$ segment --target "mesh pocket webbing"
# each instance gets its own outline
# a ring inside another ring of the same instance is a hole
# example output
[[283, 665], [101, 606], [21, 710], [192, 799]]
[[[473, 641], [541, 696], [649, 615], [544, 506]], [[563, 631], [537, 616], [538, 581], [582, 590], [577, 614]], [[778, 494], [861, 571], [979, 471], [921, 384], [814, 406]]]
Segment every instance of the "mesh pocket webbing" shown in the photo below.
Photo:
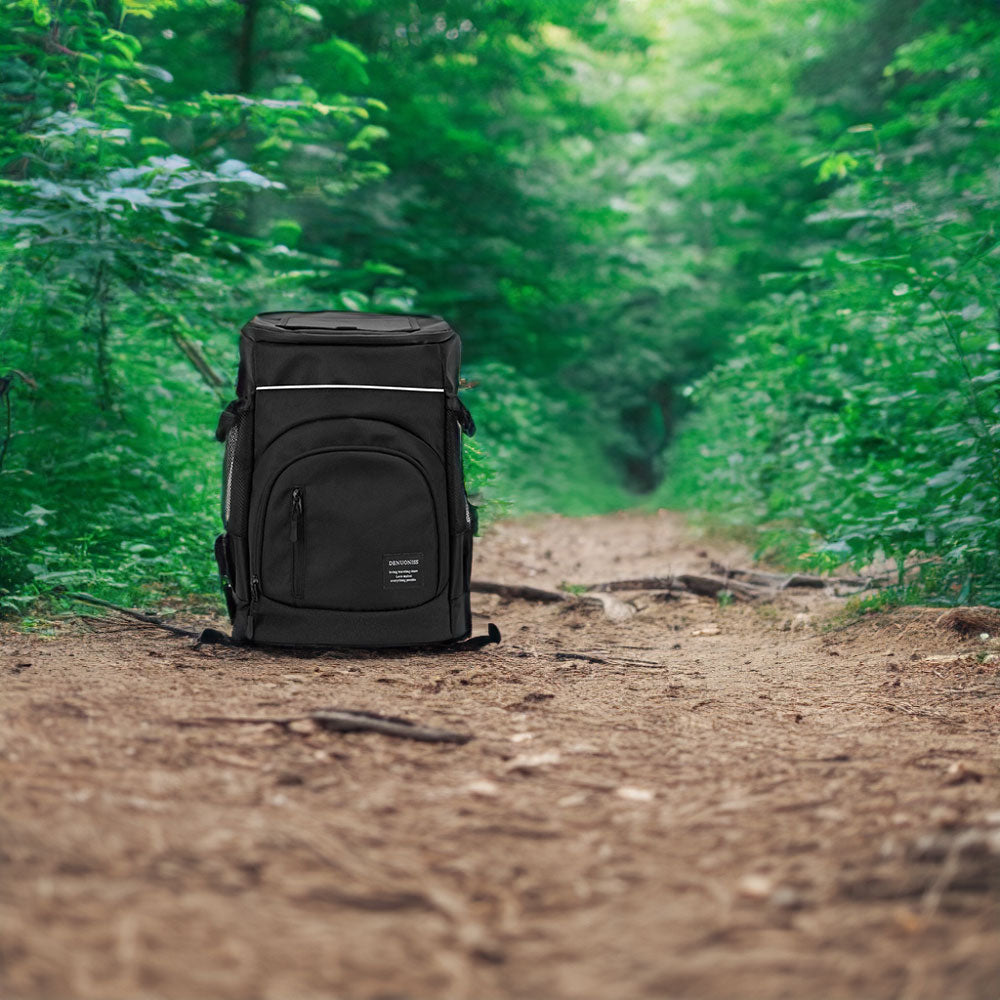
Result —
[[464, 477], [462, 429], [457, 420], [449, 420], [446, 436], [446, 446], [448, 461], [449, 483], [449, 503], [452, 514], [452, 531], [462, 532], [471, 526], [471, 519], [465, 490]]
[[241, 414], [227, 433], [224, 460], [222, 500], [222, 519], [227, 531], [234, 534], [245, 534], [249, 507], [249, 462], [250, 436], [244, 428], [249, 419], [249, 414]]

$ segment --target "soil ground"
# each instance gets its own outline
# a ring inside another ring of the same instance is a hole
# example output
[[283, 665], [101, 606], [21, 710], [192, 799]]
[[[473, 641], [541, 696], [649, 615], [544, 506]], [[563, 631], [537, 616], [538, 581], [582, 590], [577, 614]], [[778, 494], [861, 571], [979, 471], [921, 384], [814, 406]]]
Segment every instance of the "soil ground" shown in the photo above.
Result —
[[[722, 607], [706, 598], [632, 595], [639, 612], [617, 625], [596, 605], [531, 603], [475, 594], [476, 622], [500, 624], [504, 644], [473, 654], [288, 653], [209, 647], [110, 622], [91, 630], [68, 622], [52, 636], [0, 635], [0, 994], [9, 998], [607, 998], [984, 998], [1000, 997], [1000, 681], [989, 643], [935, 625], [938, 610], [910, 608], [844, 626], [837, 599], [800, 590], [768, 603]], [[478, 545], [476, 578], [546, 586], [707, 569], [710, 558], [746, 565], [746, 553], [691, 538], [674, 515], [507, 521]], [[370, 733], [295, 732], [264, 723], [177, 724], [205, 716], [284, 716], [328, 706], [372, 710], [473, 733], [467, 745], [423, 744]]]

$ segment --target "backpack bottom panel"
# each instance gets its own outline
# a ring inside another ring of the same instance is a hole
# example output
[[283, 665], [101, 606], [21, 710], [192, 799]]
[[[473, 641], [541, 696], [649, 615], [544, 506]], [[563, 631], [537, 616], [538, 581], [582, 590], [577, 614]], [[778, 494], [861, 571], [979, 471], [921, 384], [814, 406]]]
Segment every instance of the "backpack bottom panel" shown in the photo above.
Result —
[[471, 632], [471, 622], [466, 612], [468, 598], [467, 593], [454, 600], [443, 594], [418, 608], [395, 609], [376, 612], [356, 612], [297, 607], [261, 597], [256, 607], [251, 644], [302, 647], [348, 647], [371, 648], [439, 644], [466, 639]]

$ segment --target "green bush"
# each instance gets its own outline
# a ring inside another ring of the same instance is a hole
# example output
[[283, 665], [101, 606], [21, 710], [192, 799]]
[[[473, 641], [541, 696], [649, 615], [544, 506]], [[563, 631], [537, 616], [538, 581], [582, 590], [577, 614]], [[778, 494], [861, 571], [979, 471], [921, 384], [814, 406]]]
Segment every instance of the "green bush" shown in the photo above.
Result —
[[600, 415], [584, 396], [570, 394], [565, 386], [521, 375], [508, 365], [496, 362], [466, 367], [466, 378], [475, 386], [466, 391], [465, 399], [483, 432], [474, 439], [473, 461], [467, 470], [472, 488], [488, 502], [487, 511], [489, 518], [510, 509], [521, 512], [555, 512], [578, 516], [628, 507], [636, 499], [620, 485], [620, 471], [615, 469], [603, 446], [608, 434], [600, 425]]
[[994, 101], [1000, 63], [1000, 17], [974, 4], [943, 6], [926, 3], [910, 25], [917, 35], [899, 45], [883, 67], [878, 102], [861, 121], [850, 106], [837, 109], [840, 128], [827, 151], [810, 158], [823, 196], [804, 215], [793, 249], [794, 268], [762, 276], [762, 296], [746, 310], [745, 331], [735, 338], [728, 357], [691, 388], [697, 410], [669, 451], [662, 501], [701, 508], [732, 524], [757, 529], [763, 546], [788, 558], [805, 555], [819, 567], [891, 559], [900, 568], [919, 564], [922, 593], [946, 600], [1000, 601], [1000, 346], [997, 293], [1000, 124]]
[[15, 613], [57, 586], [86, 587], [118, 600], [212, 593], [220, 454], [212, 435], [218, 407], [230, 397], [237, 328], [263, 308], [334, 308], [442, 312], [463, 332], [469, 401], [481, 431], [466, 447], [467, 474], [487, 520], [508, 509], [586, 514], [642, 502], [704, 511], [759, 540], [761, 551], [823, 567], [889, 558], [910, 590], [941, 600], [1000, 600], [1000, 408], [998, 268], [1000, 10], [981, 0], [732, 0], [724, 13], [702, 0], [443, 0], [432, 7], [407, 0], [219, 3], [214, 0], [17, 0], [0, 8], [0, 379], [10, 373], [13, 438], [0, 470], [0, 607]]
[[[544, 187], [559, 161], [559, 114], [588, 115], [575, 105], [568, 61], [545, 38], [551, 17], [568, 26], [593, 24], [597, 7], [521, 0], [495, 11], [489, 3], [445, 5], [444, 13], [415, 13], [408, 2], [294, 5], [267, 2], [221, 5], [205, 0], [132, 0], [121, 6], [90, 0], [18, 0], [0, 11], [0, 376], [11, 372], [12, 438], [0, 475], [0, 608], [16, 612], [58, 587], [85, 588], [116, 600], [215, 593], [211, 539], [218, 529], [219, 448], [212, 435], [219, 407], [230, 397], [237, 329], [256, 311], [288, 307], [442, 311], [468, 323], [468, 356], [483, 359], [481, 436], [467, 447], [470, 484], [485, 497], [487, 518], [504, 506], [485, 489], [529, 507], [589, 508], [607, 471], [598, 447], [581, 444], [568, 430], [584, 404], [553, 380], [552, 366], [578, 338], [579, 312], [537, 337], [541, 317], [590, 286], [593, 270], [559, 268], [601, 233], [586, 203], [590, 189], [565, 175], [556, 199]], [[536, 382], [488, 361], [502, 355], [527, 357]], [[538, 159], [535, 174], [525, 167], [529, 147]], [[583, 487], [573, 488], [574, 462]]]

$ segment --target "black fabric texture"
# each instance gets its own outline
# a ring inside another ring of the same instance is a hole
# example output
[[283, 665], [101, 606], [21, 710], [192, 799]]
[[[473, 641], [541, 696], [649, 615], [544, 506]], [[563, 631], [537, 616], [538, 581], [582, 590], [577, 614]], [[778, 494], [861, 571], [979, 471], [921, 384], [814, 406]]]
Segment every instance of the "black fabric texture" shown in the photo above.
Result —
[[230, 567], [230, 562], [228, 550], [229, 546], [229, 536], [224, 533], [217, 536], [214, 547], [214, 553], [217, 565], [221, 588], [225, 599], [228, 614], [231, 620], [235, 614], [236, 608], [236, 600], [231, 581], [232, 571]]

